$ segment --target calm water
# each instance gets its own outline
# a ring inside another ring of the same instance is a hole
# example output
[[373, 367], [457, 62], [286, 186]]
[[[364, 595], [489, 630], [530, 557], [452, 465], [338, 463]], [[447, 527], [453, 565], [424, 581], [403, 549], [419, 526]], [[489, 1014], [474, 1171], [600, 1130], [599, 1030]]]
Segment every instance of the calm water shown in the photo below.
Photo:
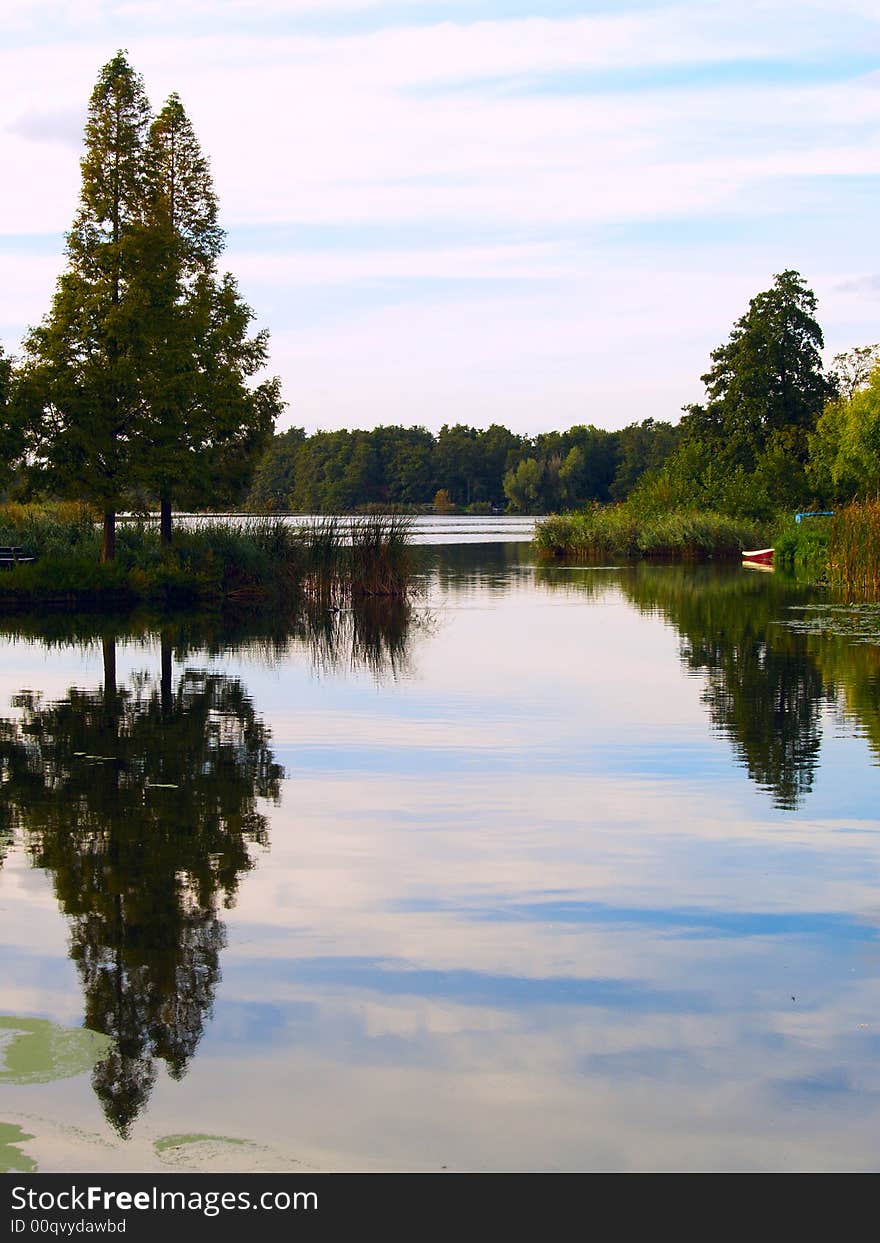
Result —
[[186, 618], [156, 629], [55, 619], [3, 621], [0, 660], [2, 1013], [0, 1165], [46, 1169], [733, 1169], [876, 1168], [880, 1135], [880, 828], [876, 819], [880, 746], [880, 625], [873, 610], [839, 610], [768, 575], [676, 568], [535, 570], [520, 543], [452, 545], [432, 551], [425, 595], [409, 613], [319, 616], [293, 629], [240, 622], [234, 631]]
[[[500, 515], [488, 517], [476, 517], [468, 515], [431, 515], [414, 516], [411, 520], [411, 541], [420, 545], [446, 545], [527, 542], [533, 538], [536, 522], [534, 517], [519, 515]], [[177, 516], [176, 521], [194, 526], [226, 519], [240, 523], [263, 521], [263, 517], [244, 514], [214, 515], [210, 516], [186, 514]], [[324, 515], [291, 515], [269, 516], [294, 526], [320, 524], [328, 520]], [[362, 519], [341, 516], [331, 520], [343, 526]]]

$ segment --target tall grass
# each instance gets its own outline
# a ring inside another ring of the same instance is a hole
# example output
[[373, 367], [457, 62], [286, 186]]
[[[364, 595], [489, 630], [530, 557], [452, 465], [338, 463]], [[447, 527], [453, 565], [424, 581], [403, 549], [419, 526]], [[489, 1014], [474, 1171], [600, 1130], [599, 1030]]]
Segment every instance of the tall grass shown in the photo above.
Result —
[[345, 601], [366, 597], [405, 598], [409, 589], [414, 567], [414, 560], [411, 540], [412, 519], [401, 514], [377, 515], [360, 516], [349, 520], [328, 517], [299, 528], [297, 534], [304, 557], [306, 587], [310, 594], [329, 601]]
[[738, 560], [744, 549], [760, 546], [767, 535], [758, 524], [709, 511], [674, 510], [668, 513], [645, 515], [637, 513], [627, 504], [612, 506], [596, 506], [583, 512], [550, 517], [538, 524], [534, 541], [539, 555], [544, 559], [557, 558], [578, 562], [629, 561], [644, 559], [677, 561]]
[[837, 512], [831, 523], [828, 547], [828, 582], [851, 596], [873, 599], [880, 598], [880, 499], [851, 506]]
[[301, 528], [281, 519], [250, 519], [179, 524], [171, 547], [162, 545], [156, 523], [139, 521], [123, 522], [118, 527], [116, 561], [100, 563], [100, 530], [96, 514], [84, 506], [30, 506], [0, 505], [0, 543], [22, 546], [36, 561], [0, 571], [0, 606], [22, 608], [47, 603], [103, 608], [129, 607], [139, 602], [180, 606], [231, 603], [244, 606], [289, 606], [303, 596], [341, 605], [361, 596], [406, 597], [413, 570], [409, 520], [398, 516], [358, 518], [347, 525], [339, 518]]

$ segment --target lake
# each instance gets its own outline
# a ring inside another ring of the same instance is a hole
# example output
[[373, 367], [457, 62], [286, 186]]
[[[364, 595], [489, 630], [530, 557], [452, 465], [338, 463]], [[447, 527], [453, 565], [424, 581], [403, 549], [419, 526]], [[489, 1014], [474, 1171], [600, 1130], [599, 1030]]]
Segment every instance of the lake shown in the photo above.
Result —
[[536, 568], [519, 529], [491, 519], [460, 532], [467, 542], [425, 544], [422, 592], [411, 607], [277, 620], [145, 619], [7, 618], [0, 621], [2, 1064], [0, 1068], [0, 1167], [45, 1170], [628, 1170], [875, 1169], [880, 1138], [880, 938], [880, 781], [880, 612], [834, 604], [819, 593], [736, 567]]
[[[498, 515], [483, 517], [447, 514], [413, 515], [409, 520], [411, 542], [417, 545], [447, 545], [528, 542], [532, 539], [537, 521], [534, 517], [521, 515]], [[175, 522], [181, 525], [195, 527], [223, 522], [245, 525], [256, 523], [279, 521], [287, 525], [298, 527], [324, 524], [330, 522], [344, 529], [350, 524], [363, 522], [363, 516], [334, 516], [302, 514], [256, 514], [236, 513], [207, 515], [183, 513], [175, 515]], [[143, 522], [144, 518], [127, 515], [124, 520]]]

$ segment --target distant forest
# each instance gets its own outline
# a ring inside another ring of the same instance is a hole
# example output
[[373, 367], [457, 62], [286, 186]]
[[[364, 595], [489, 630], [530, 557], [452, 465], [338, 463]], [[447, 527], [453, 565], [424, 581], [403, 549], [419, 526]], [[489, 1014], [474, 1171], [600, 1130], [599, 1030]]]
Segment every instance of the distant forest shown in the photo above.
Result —
[[384, 426], [370, 431], [320, 431], [310, 435], [298, 427], [276, 435], [257, 467], [245, 507], [254, 512], [344, 512], [372, 506], [431, 507], [438, 511], [543, 513], [590, 503], [624, 500], [643, 476], [660, 468], [678, 445], [679, 430], [670, 424], [649, 419], [612, 432], [587, 425], [531, 437], [518, 435], [497, 424], [483, 430], [463, 425], [443, 426], [436, 435], [421, 427]]

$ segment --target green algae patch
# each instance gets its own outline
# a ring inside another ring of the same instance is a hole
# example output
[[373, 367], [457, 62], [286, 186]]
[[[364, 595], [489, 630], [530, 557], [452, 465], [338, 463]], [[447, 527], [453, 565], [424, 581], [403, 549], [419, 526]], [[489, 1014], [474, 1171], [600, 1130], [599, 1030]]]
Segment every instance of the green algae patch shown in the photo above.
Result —
[[5, 1032], [14, 1033], [0, 1051], [0, 1083], [24, 1085], [49, 1082], [78, 1075], [92, 1068], [112, 1048], [113, 1042], [109, 1037], [86, 1028], [65, 1028], [44, 1019], [12, 1016], [0, 1016], [0, 1036]]
[[195, 1133], [191, 1134], [178, 1134], [162, 1137], [154, 1142], [154, 1148], [157, 1153], [191, 1144], [204, 1143], [213, 1143], [244, 1146], [248, 1146], [248, 1141], [237, 1138], [207, 1134]]
[[5, 1173], [17, 1172], [30, 1173], [37, 1171], [37, 1163], [17, 1146], [35, 1137], [15, 1124], [0, 1122], [0, 1172]]

